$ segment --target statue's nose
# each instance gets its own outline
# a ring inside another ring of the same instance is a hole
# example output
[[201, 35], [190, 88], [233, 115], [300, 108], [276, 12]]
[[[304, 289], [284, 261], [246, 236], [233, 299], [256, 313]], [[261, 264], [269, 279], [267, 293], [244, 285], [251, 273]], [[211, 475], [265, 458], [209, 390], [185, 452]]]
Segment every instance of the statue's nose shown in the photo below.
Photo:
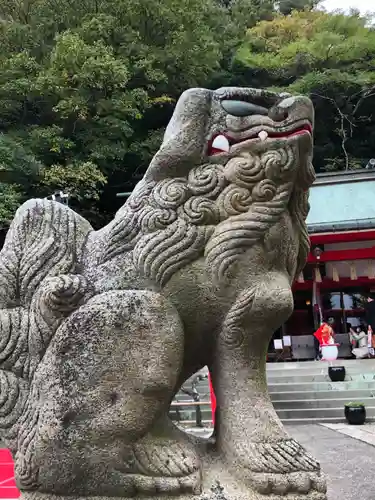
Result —
[[239, 100], [233, 100], [227, 99], [221, 101], [221, 105], [224, 110], [229, 114], [233, 116], [240, 117], [244, 117], [254, 115], [268, 115], [268, 109], [264, 107], [248, 102]]

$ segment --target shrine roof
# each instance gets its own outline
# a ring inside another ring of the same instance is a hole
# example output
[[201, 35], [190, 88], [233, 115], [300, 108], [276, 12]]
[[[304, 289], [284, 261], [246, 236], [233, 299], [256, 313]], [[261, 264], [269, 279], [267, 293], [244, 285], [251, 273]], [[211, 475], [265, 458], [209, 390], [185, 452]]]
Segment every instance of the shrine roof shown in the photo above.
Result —
[[308, 228], [310, 233], [363, 229], [368, 229], [375, 228], [375, 170], [356, 170], [358, 171], [340, 172], [319, 174], [310, 191], [310, 210], [307, 220]]

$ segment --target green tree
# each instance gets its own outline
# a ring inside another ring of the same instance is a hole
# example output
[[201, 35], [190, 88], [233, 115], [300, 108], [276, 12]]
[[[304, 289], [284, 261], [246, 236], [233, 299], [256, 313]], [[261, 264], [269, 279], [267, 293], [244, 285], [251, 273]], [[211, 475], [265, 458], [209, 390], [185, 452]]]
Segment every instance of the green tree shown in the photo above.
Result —
[[320, 0], [280, 0], [277, 4], [278, 9], [280, 13], [286, 16], [291, 14], [294, 11], [298, 11], [311, 10], [315, 8], [320, 2]]
[[32, 185], [38, 177], [41, 171], [41, 165], [32, 154], [26, 151], [22, 144], [8, 135], [0, 134], [0, 229], [6, 227], [23, 198], [24, 193], [30, 193]]
[[375, 31], [368, 26], [368, 20], [357, 15], [331, 14], [319, 11], [295, 11], [289, 16], [278, 15], [270, 22], [262, 22], [248, 31], [244, 42], [237, 52], [233, 67], [236, 73], [241, 75], [241, 83], [280, 88], [292, 92], [300, 92], [310, 95], [314, 102], [316, 111], [315, 163], [318, 170], [334, 169], [338, 170], [364, 167], [369, 159], [374, 156], [375, 144], [375, 74], [373, 70], [375, 63]]
[[[44, 195], [48, 189], [65, 186], [73, 195], [73, 203], [96, 224], [101, 224], [115, 211], [115, 191], [132, 189], [138, 173], [146, 167], [172, 111], [179, 94], [188, 87], [204, 85], [219, 69], [231, 28], [227, 10], [212, 0], [118, 0], [86, 0], [77, 3], [70, 0], [0, 0], [0, 43], [3, 49], [0, 55], [0, 131], [18, 141], [42, 166], [40, 179], [33, 184], [33, 195]], [[21, 190], [24, 196], [30, 196], [29, 191]]]

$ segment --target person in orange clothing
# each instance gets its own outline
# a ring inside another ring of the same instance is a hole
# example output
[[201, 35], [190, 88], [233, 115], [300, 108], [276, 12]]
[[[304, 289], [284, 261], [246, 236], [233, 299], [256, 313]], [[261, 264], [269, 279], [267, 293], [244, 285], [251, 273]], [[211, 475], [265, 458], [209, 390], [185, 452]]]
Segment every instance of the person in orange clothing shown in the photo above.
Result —
[[334, 331], [333, 326], [335, 322], [334, 318], [328, 318], [327, 322], [322, 322], [318, 330], [314, 334], [315, 339], [319, 342], [319, 355], [317, 355], [315, 359], [318, 360], [321, 358], [320, 349], [322, 345], [333, 344], [335, 343], [335, 335]]

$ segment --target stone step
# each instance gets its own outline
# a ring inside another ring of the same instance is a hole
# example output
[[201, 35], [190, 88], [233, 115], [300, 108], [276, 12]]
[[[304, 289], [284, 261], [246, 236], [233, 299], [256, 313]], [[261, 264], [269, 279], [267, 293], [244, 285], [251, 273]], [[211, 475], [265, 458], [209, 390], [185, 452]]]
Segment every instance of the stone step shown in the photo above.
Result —
[[267, 367], [266, 372], [268, 376], [274, 376], [282, 374], [287, 375], [299, 374], [318, 373], [322, 371], [327, 372], [330, 366], [344, 366], [348, 373], [357, 373], [366, 372], [370, 373], [375, 371], [375, 363], [371, 363], [370, 361], [363, 364], [358, 363], [352, 364], [339, 363], [337, 362], [332, 365], [328, 363], [320, 362], [316, 362], [312, 365], [308, 367], [297, 367], [289, 368], [290, 365], [279, 366], [279, 364], [277, 368], [271, 368]]
[[[312, 374], [294, 375], [290, 376], [286, 375], [274, 377], [267, 377], [267, 382], [269, 386], [275, 383], [279, 384], [284, 383], [292, 383], [327, 382], [331, 382], [331, 381], [327, 372], [316, 374]], [[369, 373], [346, 373], [345, 381], [352, 382], [362, 381], [371, 382], [371, 381], [375, 382], [375, 372]]]
[[[344, 412], [344, 405], [339, 406], [331, 408], [326, 407], [318, 408], [304, 408], [282, 409], [278, 409], [277, 412], [278, 415], [281, 420], [288, 419], [318, 418], [323, 422], [325, 418], [333, 417], [341, 419], [345, 419]], [[375, 403], [374, 406], [366, 407], [366, 414], [370, 417], [375, 418]]]
[[[175, 407], [171, 407], [169, 411], [169, 415], [172, 421], [176, 422], [183, 421], [191, 421], [196, 422], [196, 407], [192, 406], [193, 407], [180, 407], [178, 413]], [[212, 413], [210, 407], [201, 407], [201, 415], [202, 421], [206, 421], [211, 422], [212, 420]]]
[[[190, 396], [186, 394], [180, 392], [176, 395], [175, 400], [182, 403], [185, 402], [189, 402], [193, 401], [193, 398]], [[207, 400], [209, 398], [209, 394], [207, 394], [207, 392], [199, 390], [200, 399], [201, 401], [203, 397], [204, 398]]]
[[205, 438], [203, 439], [208, 439], [212, 436], [213, 428], [211, 427], [200, 428], [189, 426], [188, 424], [186, 425], [181, 426], [184, 431], [196, 437]]
[[[303, 418], [286, 418], [280, 419], [285, 426], [290, 425], [305, 425], [309, 424], [330, 423], [342, 423], [346, 422], [345, 417], [342, 416], [338, 417], [324, 417], [320, 416], [320, 417], [311, 418], [307, 417]], [[367, 416], [367, 422], [375, 422], [375, 417]]]
[[348, 399], [348, 400], [369, 398], [375, 397], [375, 389], [353, 390], [349, 390], [337, 388], [333, 388], [335, 389], [324, 391], [301, 391], [273, 392], [271, 394], [271, 398], [274, 403], [283, 400], [303, 400], [310, 401], [316, 399], [321, 399], [344, 398]]
[[360, 360], [352, 359], [339, 359], [333, 362], [321, 361], [291, 362], [269, 363], [266, 364], [267, 372], [281, 371], [312, 370], [318, 367], [323, 366], [344, 366], [348, 369], [354, 369], [359, 367], [363, 368], [365, 367], [375, 369], [375, 359], [364, 359]]
[[[368, 372], [375, 371], [375, 359], [352, 360], [340, 359], [331, 363], [323, 361], [290, 362], [271, 363], [267, 363], [266, 366], [267, 373], [275, 373], [280, 372], [285, 373], [301, 371], [306, 371], [311, 372], [315, 370], [328, 369], [329, 366], [345, 366], [346, 370], [351, 371], [351, 370]], [[203, 376], [207, 376], [208, 372], [208, 368], [204, 368], [198, 372]], [[188, 384], [195, 378], [197, 374], [196, 374], [190, 378]], [[207, 382], [207, 378], [203, 381]]]
[[[266, 372], [268, 378], [272, 377], [270, 378], [281, 376], [291, 376], [306, 375], [313, 374], [328, 373], [330, 366], [324, 365], [318, 363], [309, 369], [297, 369], [293, 370], [287, 369], [271, 370], [267, 369]], [[360, 365], [352, 366], [338, 365], [334, 365], [333, 368], [340, 366], [344, 366], [346, 373], [352, 374], [353, 373], [375, 373], [375, 366], [371, 365], [364, 366]]]
[[316, 392], [334, 390], [375, 390], [375, 381], [364, 381], [359, 380], [357, 381], [331, 382], [310, 382], [298, 383], [294, 382], [286, 383], [273, 383], [268, 386], [270, 394], [282, 392], [297, 392], [314, 391]]
[[344, 408], [345, 404], [353, 400], [361, 403], [365, 404], [366, 408], [375, 407], [375, 398], [367, 397], [369, 398], [359, 398], [357, 397], [349, 399], [345, 397], [345, 398], [324, 399], [302, 400], [291, 400], [273, 401], [273, 405], [277, 411], [281, 410], [310, 409], [338, 408], [339, 407]]
[[[375, 420], [375, 360], [339, 360], [332, 365], [336, 366], [343, 365], [346, 370], [346, 380], [342, 382], [332, 382], [328, 375], [328, 367], [332, 364], [323, 362], [276, 363], [267, 365], [267, 377], [270, 396], [280, 419], [286, 424], [313, 423], [325, 422], [338, 423], [345, 421], [344, 412], [344, 405], [351, 401], [363, 402], [366, 406], [368, 421]], [[195, 407], [189, 407], [180, 408], [180, 416], [183, 421], [181, 425], [194, 427], [195, 421]], [[210, 397], [208, 379], [203, 379], [197, 386], [202, 402], [208, 402]], [[211, 420], [211, 408], [201, 405], [202, 417], [207, 426]], [[191, 397], [185, 394], [180, 393], [176, 399], [183, 402], [191, 401]], [[189, 381], [184, 385], [190, 389]]]

